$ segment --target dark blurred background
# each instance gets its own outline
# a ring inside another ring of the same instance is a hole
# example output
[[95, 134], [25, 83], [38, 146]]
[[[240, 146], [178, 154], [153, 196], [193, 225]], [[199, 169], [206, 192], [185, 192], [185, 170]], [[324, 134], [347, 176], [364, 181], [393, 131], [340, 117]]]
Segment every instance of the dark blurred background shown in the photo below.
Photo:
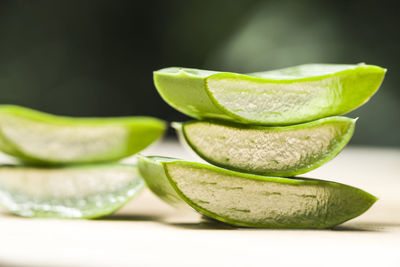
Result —
[[365, 62], [386, 67], [388, 72], [382, 87], [368, 104], [349, 114], [353, 117], [360, 116], [352, 144], [400, 147], [400, 56], [399, 11], [394, 2], [360, 0], [312, 1], [207, 0], [197, 1], [121, 1], [0, 1], [0, 103], [18, 104], [61, 115], [92, 116], [152, 115], [169, 121], [189, 119], [164, 103], [155, 90], [152, 80], [152, 70], [170, 66], [180, 66], [238, 72], [253, 72], [306, 63], [354, 63]]

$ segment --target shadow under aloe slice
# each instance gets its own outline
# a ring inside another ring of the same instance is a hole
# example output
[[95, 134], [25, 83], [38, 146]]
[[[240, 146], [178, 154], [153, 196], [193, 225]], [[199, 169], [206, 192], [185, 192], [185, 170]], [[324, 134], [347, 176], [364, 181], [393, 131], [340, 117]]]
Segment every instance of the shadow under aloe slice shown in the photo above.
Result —
[[22, 107], [10, 105], [0, 105], [0, 151], [32, 163], [45, 164], [55, 164], [88, 163], [118, 160], [137, 153], [155, 141], [163, 134], [166, 127], [165, 123], [158, 119], [150, 117], [91, 118], [77, 118], [57, 116]]
[[253, 175], [241, 173], [203, 164], [160, 157], [140, 157], [138, 163], [139, 171], [151, 190], [167, 202], [175, 205], [178, 199], [185, 202], [197, 211], [209, 217], [232, 225], [249, 227], [272, 228], [330, 228], [360, 215], [370, 208], [377, 199], [373, 196], [359, 189], [342, 184], [327, 181], [303, 178], [293, 178], [293, 179]]
[[214, 165], [229, 169], [264, 175], [289, 177], [308, 172], [322, 165], [337, 155], [348, 143], [354, 131], [356, 120], [344, 117], [330, 117], [307, 123], [282, 127], [248, 126], [218, 122], [200, 121], [192, 121], [185, 123], [174, 123], [173, 126], [177, 129], [181, 141], [186, 142], [200, 157]]
[[21, 216], [32, 217], [59, 218], [94, 218], [108, 215], [120, 208], [141, 191], [145, 184], [138, 172], [136, 165], [110, 164], [98, 164], [48, 168], [6, 165], [0, 166], [0, 204], [13, 213]]
[[246, 124], [273, 125], [287, 125], [305, 122], [325, 117], [344, 114], [364, 104], [379, 88], [384, 78], [386, 70], [377, 66], [361, 64], [353, 65], [318, 64], [307, 64], [284, 69], [246, 74], [200, 70], [187, 68], [166, 68], [154, 72], [154, 82], [158, 91], [164, 100], [174, 108], [187, 115], [200, 119], [221, 119]]

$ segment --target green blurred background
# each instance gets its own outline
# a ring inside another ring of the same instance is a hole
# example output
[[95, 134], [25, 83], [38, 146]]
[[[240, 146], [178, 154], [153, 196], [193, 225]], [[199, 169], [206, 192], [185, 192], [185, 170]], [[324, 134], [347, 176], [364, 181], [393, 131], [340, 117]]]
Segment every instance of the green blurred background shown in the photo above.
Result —
[[306, 63], [364, 63], [379, 65], [387, 68], [388, 72], [382, 87], [368, 104], [349, 114], [353, 117], [360, 116], [352, 144], [400, 147], [400, 89], [399, 26], [399, 16], [395, 1], [312, 1], [205, 0], [199, 1], [175, 1], [0, 1], [0, 102], [22, 105], [61, 115], [94, 116], [153, 115], [169, 121], [189, 119], [164, 103], [155, 90], [152, 81], [152, 71], [163, 67], [180, 66], [238, 72], [253, 72]]

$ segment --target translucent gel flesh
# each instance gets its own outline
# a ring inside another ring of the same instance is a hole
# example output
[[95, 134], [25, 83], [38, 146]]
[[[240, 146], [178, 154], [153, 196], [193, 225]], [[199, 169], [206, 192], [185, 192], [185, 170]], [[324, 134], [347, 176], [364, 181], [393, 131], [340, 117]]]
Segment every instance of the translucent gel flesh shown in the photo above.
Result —
[[264, 83], [252, 80], [242, 80], [233, 78], [215, 79], [208, 79], [207, 84], [210, 91], [220, 105], [226, 108], [229, 112], [252, 121], [264, 121], [268, 120], [272, 123], [279, 123], [284, 118], [288, 118], [294, 122], [301, 121], [305, 117], [314, 118], [321, 117], [321, 114], [332, 114], [332, 107], [338, 106], [342, 99], [340, 84], [337, 77], [332, 77], [319, 81], [296, 82], [284, 83]]
[[221, 124], [205, 122], [196, 122], [185, 124], [184, 129], [185, 135], [192, 147], [207, 160], [216, 164], [255, 173], [273, 173], [277, 175], [281, 173], [293, 172], [311, 169], [315, 166], [325, 161], [330, 156], [334, 156], [344, 145], [352, 133], [352, 129], [354, 126], [352, 119], [337, 120], [333, 119], [325, 119], [323, 123], [311, 125], [306, 123], [304, 126], [293, 127], [253, 128], [237, 127]]
[[45, 160], [50, 158], [54, 161], [87, 161], [96, 159], [105, 155], [110, 156], [126, 150], [125, 146], [129, 137], [129, 133], [125, 127], [116, 125], [95, 125], [87, 126], [81, 125], [77, 126], [59, 125], [53, 125], [48, 123], [27, 119], [10, 114], [4, 113], [0, 115], [2, 135], [10, 142], [14, 144], [16, 148], [26, 155], [31, 155], [37, 158]]
[[24, 216], [33, 216], [38, 215], [42, 217], [67, 217], [71, 218], [90, 217], [99, 213], [104, 213], [111, 212], [126, 202], [136, 194], [143, 188], [144, 183], [137, 171], [136, 167], [119, 165], [120, 166], [100, 166], [76, 168], [42, 168], [20, 167], [11, 167], [4, 166], [0, 167], [0, 203], [11, 211]]

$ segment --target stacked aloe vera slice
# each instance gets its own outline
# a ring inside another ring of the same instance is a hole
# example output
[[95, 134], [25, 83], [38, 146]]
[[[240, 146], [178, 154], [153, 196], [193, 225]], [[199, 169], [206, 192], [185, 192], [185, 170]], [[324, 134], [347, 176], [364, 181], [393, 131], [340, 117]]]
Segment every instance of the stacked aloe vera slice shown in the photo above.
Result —
[[136, 165], [123, 164], [116, 161], [134, 154], [148, 146], [162, 135], [165, 129], [165, 122], [149, 117], [95, 118], [76, 118], [56, 116], [18, 106], [0, 105], [0, 150], [16, 158], [20, 163], [11, 165], [0, 165], [0, 204], [15, 214], [31, 217], [72, 218], [94, 218], [109, 214], [121, 207], [141, 191], [145, 184], [138, 172]]
[[216, 166], [162, 157], [143, 157], [139, 159], [139, 169], [151, 190], [168, 203], [178, 206], [187, 204], [199, 212], [211, 218], [237, 226], [279, 228], [326, 228], [334, 226], [362, 214], [376, 201], [375, 197], [359, 189], [339, 183], [293, 176], [305, 173], [322, 165], [337, 155], [348, 143], [353, 133], [356, 120], [340, 116], [364, 104], [378, 89], [383, 80], [386, 70], [376, 66], [362, 64], [356, 65], [345, 65], [313, 64], [266, 72], [252, 73], [247, 75], [182, 68], [168, 68], [154, 72], [155, 85], [163, 99], [174, 108], [199, 120], [173, 124], [183, 142], [204, 160]]

